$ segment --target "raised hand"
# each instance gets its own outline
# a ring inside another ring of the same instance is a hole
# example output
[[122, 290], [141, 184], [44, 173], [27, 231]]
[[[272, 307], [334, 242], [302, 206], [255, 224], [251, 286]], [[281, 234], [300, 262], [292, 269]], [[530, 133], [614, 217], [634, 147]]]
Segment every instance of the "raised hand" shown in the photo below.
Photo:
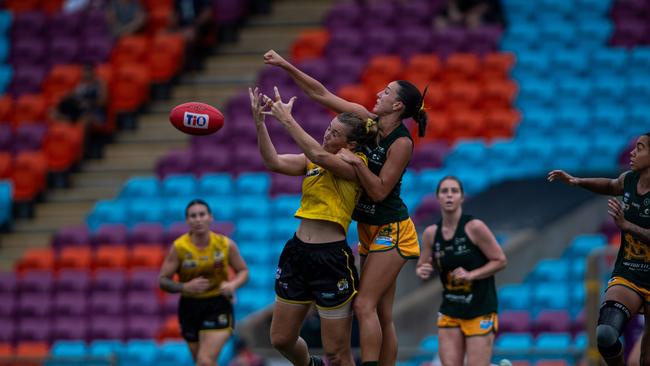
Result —
[[270, 108], [270, 103], [261, 103], [262, 98], [263, 96], [260, 91], [258, 87], [254, 87], [256, 88], [252, 91], [251, 88], [248, 88], [250, 100], [251, 100], [251, 109], [255, 123], [258, 125], [263, 124], [265, 120], [265, 112], [264, 114], [265, 109]]
[[264, 63], [267, 64], [275, 66], [282, 66], [282, 65], [287, 63], [288, 62], [275, 51], [271, 49], [265, 53], [263, 57], [264, 59]]
[[562, 182], [566, 184], [574, 186], [578, 184], [578, 178], [575, 177], [569, 174], [562, 170], [554, 170], [550, 172], [549, 171], [547, 178], [548, 182], [558, 181]]
[[416, 268], [416, 275], [420, 278], [424, 280], [425, 280], [430, 278], [433, 271], [432, 260], [433, 259], [429, 258], [423, 263], [419, 264]]
[[282, 102], [281, 96], [279, 91], [277, 87], [274, 87], [275, 100], [273, 100], [269, 97], [265, 95], [263, 96], [265, 104], [270, 104], [271, 108], [270, 112], [268, 111], [264, 111], [261, 113], [268, 115], [272, 115], [279, 121], [285, 125], [289, 123], [293, 118], [291, 113], [292, 111], [293, 104], [297, 98], [295, 96], [291, 97], [287, 103]]
[[620, 202], [620, 201], [615, 198], [610, 198], [608, 201], [608, 213], [613, 219], [615, 223], [619, 228], [623, 229], [623, 225], [624, 225], [626, 221], [624, 217], [624, 212], [623, 207]]

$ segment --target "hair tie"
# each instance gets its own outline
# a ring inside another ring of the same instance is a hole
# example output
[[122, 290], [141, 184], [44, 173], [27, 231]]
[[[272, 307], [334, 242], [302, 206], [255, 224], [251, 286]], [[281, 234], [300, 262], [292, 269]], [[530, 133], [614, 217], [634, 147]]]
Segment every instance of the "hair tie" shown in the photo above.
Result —
[[365, 130], [366, 134], [370, 133], [370, 129], [376, 124], [376, 121], [370, 118], [368, 118], [365, 125]]
[[429, 84], [428, 86], [428, 83], [424, 90], [422, 94], [422, 98], [420, 107], [419, 108], [419, 112], [422, 112], [426, 110], [424, 103], [426, 93], [427, 93]]

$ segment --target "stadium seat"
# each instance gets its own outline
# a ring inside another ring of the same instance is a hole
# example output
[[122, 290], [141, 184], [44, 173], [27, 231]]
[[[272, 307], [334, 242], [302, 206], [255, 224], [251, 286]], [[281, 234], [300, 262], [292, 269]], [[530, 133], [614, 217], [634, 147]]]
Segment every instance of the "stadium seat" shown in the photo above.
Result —
[[528, 277], [528, 281], [532, 283], [545, 283], [560, 282], [569, 278], [570, 262], [564, 259], [543, 259], [538, 261], [535, 267]]
[[[151, 51], [149, 55], [149, 66], [151, 73], [151, 80], [155, 83], [163, 83], [169, 81], [180, 72], [184, 62], [184, 52], [185, 42], [183, 38], [180, 34], [156, 34], [153, 38], [151, 44]], [[152, 18], [149, 24], [156, 22], [161, 23], [172, 17], [169, 10], [162, 10], [150, 14]], [[161, 25], [153, 25], [157, 27]]]
[[137, 176], [129, 179], [123, 186], [119, 194], [119, 198], [125, 199], [144, 198], [152, 198], [157, 197], [161, 194], [160, 189], [160, 182], [155, 176]]
[[104, 266], [96, 269], [92, 284], [93, 293], [103, 293], [122, 294], [126, 288], [127, 276], [125, 267], [112, 266], [114, 267]]
[[[128, 217], [127, 226], [132, 227], [140, 223], [154, 223], [162, 221], [164, 217], [163, 214], [164, 200], [160, 198], [151, 198], [147, 199], [131, 199], [127, 204]], [[126, 243], [125, 239], [124, 243]]]
[[599, 234], [595, 234], [591, 235], [581, 235], [577, 236], [563, 254], [563, 258], [582, 258], [587, 256], [592, 251], [598, 248], [606, 246], [606, 236]]
[[316, 29], [303, 31], [294, 40], [291, 46], [290, 53], [293, 60], [298, 63], [308, 59], [314, 59], [322, 57], [329, 39], [329, 31], [326, 29]]
[[531, 358], [529, 354], [533, 346], [533, 339], [530, 334], [506, 333], [498, 337], [495, 342], [495, 352], [507, 353], [511, 359], [515, 359], [530, 360]]
[[134, 246], [130, 253], [128, 266], [131, 268], [145, 268], [154, 269], [159, 268], [163, 261], [165, 253], [164, 249], [158, 245], [145, 245], [142, 244]]
[[57, 267], [60, 269], [85, 269], [90, 267], [91, 263], [91, 247], [65, 247], [61, 249], [61, 250], [57, 259]]
[[93, 231], [97, 230], [101, 224], [124, 224], [127, 220], [127, 213], [126, 206], [123, 202], [115, 200], [98, 200], [96, 203], [91, 213], [87, 218], [87, 223], [90, 229]]
[[32, 248], [25, 251], [21, 259], [16, 263], [15, 268], [17, 272], [21, 274], [27, 271], [34, 270], [52, 270], [54, 267], [54, 251], [50, 248]]
[[162, 180], [161, 185], [161, 195], [167, 197], [191, 196], [196, 193], [197, 185], [197, 180], [193, 175], [189, 174], [173, 174], [167, 176]]
[[544, 353], [544, 358], [553, 359], [565, 359], [567, 363], [571, 358], [569, 349], [571, 345], [571, 335], [568, 333], [542, 333], [536, 337], [534, 346], [538, 353]]
[[539, 312], [533, 321], [531, 329], [534, 334], [537, 334], [547, 332], [557, 333], [562, 332], [570, 332], [570, 313], [566, 310], [562, 309], [560, 310], [543, 310]]
[[189, 365], [193, 363], [191, 354], [185, 342], [177, 340], [165, 340], [159, 347], [155, 362], [156, 365], [166, 366], [185, 365]]
[[56, 340], [53, 344], [50, 350], [50, 356], [54, 358], [62, 358], [81, 359], [87, 356], [88, 350], [86, 343], [82, 340], [67, 341], [65, 340]]
[[531, 299], [531, 288], [526, 284], [521, 284], [517, 285], [505, 285], [499, 288], [498, 293], [500, 304], [500, 308], [504, 310], [526, 310], [530, 309]]
[[128, 261], [128, 250], [124, 244], [112, 243], [109, 245], [101, 245], [96, 251], [92, 266], [96, 269], [105, 268], [126, 268]]
[[507, 310], [499, 313], [499, 332], [508, 333], [529, 333], [531, 330], [531, 320], [529, 311], [515, 310]]

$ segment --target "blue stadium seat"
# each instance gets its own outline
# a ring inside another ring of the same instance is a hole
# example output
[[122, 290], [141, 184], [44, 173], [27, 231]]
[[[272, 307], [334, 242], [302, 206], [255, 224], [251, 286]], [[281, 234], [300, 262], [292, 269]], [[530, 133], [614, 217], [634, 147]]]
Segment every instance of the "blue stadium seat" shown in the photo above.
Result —
[[[7, 33], [11, 26], [13, 18], [12, 15], [11, 11], [6, 10], [2, 10], [1, 12], [0, 10], [0, 35], [5, 36], [7, 36]], [[1, 37], [4, 38], [6, 37]]]
[[580, 49], [591, 52], [605, 48], [613, 32], [613, 27], [611, 21], [602, 18], [586, 17], [581, 17], [576, 29], [576, 37], [579, 41], [576, 46]]
[[88, 353], [89, 357], [105, 358], [112, 357], [117, 357], [121, 356], [124, 346], [122, 342], [118, 340], [102, 340], [101, 339], [92, 341], [89, 345]]
[[[588, 132], [591, 120], [591, 110], [582, 104], [570, 103], [562, 103], [557, 107], [556, 122], [556, 127], [561, 130], [560, 134], [565, 135], [570, 131], [580, 133]], [[575, 144], [575, 139], [571, 142]]]
[[584, 16], [595, 17], [597, 16], [606, 17], [607, 13], [610, 8], [613, 1], [611, 0], [576, 0], [574, 1], [576, 9], [580, 9], [580, 16]]
[[[500, 42], [499, 49], [504, 52], [510, 52], [533, 51], [533, 41], [526, 39], [518, 38], [510, 35], [508, 32], [504, 37], [502, 37]], [[512, 76], [514, 76], [517, 71], [516, 68]]]
[[98, 200], [87, 219], [87, 223], [91, 230], [95, 230], [102, 224], [107, 224], [126, 223], [128, 219], [126, 203], [118, 200]]
[[557, 98], [558, 103], [565, 103], [586, 104], [591, 101], [591, 97], [593, 92], [591, 83], [584, 78], [566, 75], [557, 83], [556, 93], [555, 98]]
[[544, 355], [539, 358], [552, 359], [563, 359], [568, 362], [572, 361], [570, 351], [571, 343], [571, 335], [568, 333], [542, 333], [537, 336], [534, 345], [537, 353]]
[[158, 352], [158, 348], [154, 340], [146, 340], [132, 339], [126, 343], [122, 357], [119, 361], [119, 366], [135, 366], [152, 365]]
[[233, 179], [229, 174], [225, 173], [213, 173], [209, 174], [206, 174], [201, 177], [199, 181], [199, 194], [202, 196], [231, 196], [234, 192], [234, 183]]
[[212, 211], [214, 219], [218, 221], [230, 221], [235, 219], [236, 215], [236, 208], [238, 197], [217, 196], [213, 195], [206, 196], [202, 196], [202, 197], [210, 207]]
[[292, 217], [298, 209], [300, 205], [301, 195], [281, 195], [276, 197], [271, 200], [271, 215], [274, 217]]
[[[538, 17], [538, 22], [539, 28], [537, 28], [540, 39], [538, 48], [547, 52], [552, 52], [556, 54], [558, 49], [567, 50], [574, 46], [577, 40], [576, 40], [574, 35], [576, 31], [575, 26], [572, 22], [567, 21], [563, 18], [557, 16], [553, 14], [545, 13], [541, 13]], [[560, 70], [553, 70], [553, 75]]]
[[630, 61], [627, 68], [628, 75], [641, 75], [650, 76], [650, 47], [636, 47], [631, 50]]
[[486, 153], [486, 148], [484, 140], [460, 140], [454, 147], [452, 151], [446, 156], [444, 162], [445, 166], [454, 167], [458, 165], [471, 165], [480, 164]]
[[532, 356], [531, 353], [533, 345], [533, 339], [530, 334], [522, 333], [506, 333], [500, 335], [495, 342], [495, 353], [503, 354], [507, 354], [510, 359], [532, 360]]
[[165, 177], [161, 183], [161, 195], [167, 197], [190, 196], [197, 195], [197, 189], [198, 183], [195, 177], [190, 174], [172, 174]]
[[[12, 80], [13, 74], [13, 67], [10, 65], [0, 65], [0, 93], [4, 93], [7, 89]], [[4, 54], [8, 53], [8, 50], [3, 50], [3, 43], [4, 42], [0, 41], [0, 61]]]
[[139, 223], [153, 223], [162, 222], [164, 217], [164, 204], [162, 199], [154, 198], [150, 198], [148, 199], [130, 199], [126, 202], [128, 213], [127, 226], [132, 227]]
[[567, 279], [569, 277], [570, 265], [570, 261], [563, 259], [541, 259], [536, 265], [532, 272], [529, 273], [528, 280], [534, 282], [560, 282]]
[[615, 48], [604, 48], [594, 51], [591, 55], [591, 59], [590, 66], [595, 77], [596, 77], [602, 73], [607, 73], [614, 76], [624, 74], [628, 63], [628, 54], [625, 49]]
[[564, 82], [564, 77], [582, 77], [586, 76], [589, 65], [589, 54], [581, 50], [574, 49], [572, 50], [564, 50], [561, 52], [555, 52], [552, 57], [551, 66], [553, 69], [553, 75], [555, 80]]
[[650, 130], [650, 105], [646, 104], [638, 104], [632, 106], [628, 108], [628, 115], [629, 119], [628, 122], [630, 126], [635, 126], [634, 131], [628, 131], [630, 132], [628, 137], [635, 137], [642, 133]]
[[420, 349], [421, 349], [429, 354], [437, 354], [439, 345], [438, 336], [437, 334], [433, 334], [426, 336], [420, 343]]
[[576, 349], [580, 351], [584, 351], [587, 349], [588, 345], [588, 337], [586, 333], [584, 332], [580, 332], [582, 333], [577, 334], [574, 339], [573, 345]]
[[487, 160], [486, 163], [491, 166], [498, 165], [509, 165], [515, 163], [520, 157], [522, 153], [522, 147], [520, 144], [510, 140], [500, 140], [492, 143], [488, 150]]
[[143, 198], [156, 197], [160, 196], [160, 184], [156, 176], [137, 176], [129, 179], [124, 185], [118, 197], [124, 199]]
[[[167, 226], [173, 223], [186, 221], [185, 212], [187, 204], [192, 200], [188, 197], [178, 197], [176, 198], [168, 198], [163, 201], [162, 214], [162, 222]], [[211, 209], [215, 209], [211, 207]]]
[[597, 108], [602, 105], [609, 106], [617, 106], [619, 110], [623, 110], [619, 106], [625, 101], [627, 88], [626, 82], [619, 77], [613, 76], [609, 74], [602, 74], [600, 75], [596, 75], [592, 77], [592, 95], [590, 100], [591, 104]]
[[88, 348], [85, 342], [80, 340], [56, 340], [50, 350], [50, 356], [56, 358], [71, 358], [71, 361], [81, 361], [81, 359], [87, 356], [88, 352]]
[[586, 258], [577, 258], [572, 260], [570, 267], [570, 276], [571, 280], [575, 282], [579, 282], [584, 281], [585, 277], [586, 267]]
[[278, 258], [273, 258], [273, 264], [263, 264], [247, 263], [249, 270], [249, 281], [247, 285], [253, 289], [261, 290], [272, 289], [274, 286], [275, 276], [275, 272], [278, 262]]
[[547, 13], [557, 14], [563, 16], [571, 16], [574, 11], [576, 10], [573, 4], [573, 2], [560, 0], [539, 0], [537, 5], [537, 9], [538, 13], [542, 14]]
[[531, 108], [523, 111], [523, 119], [517, 130], [517, 136], [522, 138], [524, 140], [528, 140], [532, 137], [550, 136], [554, 136], [558, 134], [556, 130], [556, 123], [553, 114], [546, 109], [540, 108]]
[[[542, 52], [535, 51], [533, 52], [529, 51], [527, 52], [521, 52], [517, 54], [517, 63], [515, 64], [514, 75], [518, 75], [520, 72], [525, 75], [543, 78], [550, 75], [551, 67], [551, 59], [549, 54]], [[538, 31], [533, 28], [534, 33]]]
[[473, 163], [466, 163], [466, 165], [462, 165], [454, 166], [454, 175], [458, 177], [463, 183], [463, 188], [466, 195], [471, 196], [477, 194], [487, 188], [490, 183], [490, 173], [486, 167], [477, 162], [475, 166]]
[[641, 107], [648, 105], [643, 101], [647, 101], [650, 96], [650, 75], [633, 74], [628, 76], [626, 84], [626, 93], [624, 101], [628, 107]]
[[237, 202], [234, 206], [235, 210], [235, 217], [258, 218], [270, 218], [271, 204], [267, 195], [261, 194], [242, 194], [237, 197]]
[[271, 243], [270, 238], [270, 227], [272, 223], [269, 219], [261, 219], [257, 218], [253, 219], [245, 218], [239, 218], [236, 222], [235, 239], [238, 241], [246, 240], [247, 241], [257, 241], [261, 245], [268, 245]]
[[570, 294], [570, 301], [569, 312], [574, 319], [585, 306], [586, 297], [586, 293], [585, 284], [583, 281], [573, 282], [569, 282]]
[[540, 133], [533, 138], [529, 138], [521, 142], [524, 153], [521, 161], [537, 167], [540, 173], [547, 172], [549, 168], [553, 167], [555, 152], [554, 146], [548, 144], [548, 138], [554, 138], [555, 133], [551, 134], [549, 131], [549, 134], [544, 134]]
[[535, 15], [537, 8], [536, 4], [529, 2], [517, 0], [503, 0], [502, 3], [504, 10], [508, 15], [512, 15], [512, 18], [519, 18], [517, 19], [525, 18], [529, 18]]
[[441, 169], [423, 169], [418, 176], [418, 184], [426, 188], [430, 192], [435, 192], [436, 187], [440, 180], [445, 176], [449, 174], [447, 170]]
[[266, 195], [268, 195], [271, 182], [270, 175], [265, 172], [246, 172], [248, 173], [243, 173], [236, 179], [235, 183], [235, 187], [237, 194]]
[[570, 301], [570, 297], [567, 285], [562, 283], [538, 283], [533, 288], [532, 294], [533, 314], [539, 313], [539, 311], [548, 309], [552, 310], [567, 309]]
[[[555, 102], [556, 84], [547, 78], [537, 77], [532, 78], [526, 78], [520, 81], [519, 85], [520, 87], [517, 100], [532, 100], [547, 105], [551, 105]], [[528, 111], [524, 110], [524, 114]]]
[[407, 192], [420, 192], [426, 187], [420, 187], [418, 183], [418, 174], [411, 170], [406, 170], [402, 178], [402, 186], [401, 184], [402, 193]]
[[194, 365], [191, 353], [185, 341], [167, 340], [160, 345], [154, 364], [158, 366], [190, 366]]
[[250, 265], [261, 265], [266, 266], [275, 264], [274, 251], [270, 244], [261, 243], [254, 241], [239, 241], [238, 245], [240, 253], [246, 262]]
[[291, 216], [275, 216], [272, 220], [272, 224], [270, 230], [271, 238], [274, 244], [282, 244], [291, 238], [297, 229], [300, 223], [298, 219]]
[[0, 180], [0, 225], [10, 225], [12, 220], [12, 185], [11, 181], [7, 180]]
[[[620, 153], [627, 143], [627, 139], [623, 137], [620, 133], [623, 130], [622, 126], [611, 126], [613, 127], [617, 127], [617, 130], [613, 131], [609, 134], [605, 134], [599, 133], [588, 140], [588, 148], [592, 155], [585, 163], [585, 169], [590, 171], [599, 172], [603, 172], [616, 171], [618, 168], [618, 160]], [[607, 131], [605, 129], [599, 131]]]
[[576, 237], [568, 248], [563, 252], [563, 257], [568, 258], [581, 258], [586, 257], [589, 253], [595, 249], [603, 247], [607, 245], [607, 240], [604, 234], [587, 234], [585, 235], [580, 235]]
[[531, 290], [528, 284], [508, 284], [510, 285], [505, 285], [499, 288], [498, 293], [500, 311], [507, 310], [527, 310], [530, 308]]

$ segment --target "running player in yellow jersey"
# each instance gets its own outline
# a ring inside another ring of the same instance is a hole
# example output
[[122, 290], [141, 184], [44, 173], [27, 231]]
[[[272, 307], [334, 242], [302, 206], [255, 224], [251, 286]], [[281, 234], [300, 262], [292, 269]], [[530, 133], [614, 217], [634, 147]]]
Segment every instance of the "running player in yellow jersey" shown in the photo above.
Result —
[[[305, 132], [290, 114], [295, 98], [286, 103], [282, 102], [279, 92], [276, 87], [274, 100], [249, 89], [252, 110], [257, 129], [258, 145], [265, 164], [270, 170], [288, 175], [303, 176], [301, 204], [295, 216], [301, 220], [294, 236], [286, 244], [281, 254], [277, 269], [275, 286], [276, 298], [271, 327], [271, 344], [296, 366], [321, 365], [323, 361], [310, 355], [306, 342], [299, 335], [301, 326], [313, 302], [321, 318], [321, 334], [323, 347], [331, 365], [336, 366], [354, 366], [351, 349], [352, 300], [358, 290], [358, 277], [352, 252], [346, 241], [346, 235], [351, 219], [352, 212], [361, 194], [361, 189], [352, 166], [342, 160], [338, 154], [345, 149], [355, 151], [375, 143], [377, 128], [373, 121], [367, 121], [346, 113], [337, 115], [331, 122], [324, 135], [322, 145]], [[304, 153], [300, 154], [277, 154], [265, 125], [266, 114], [272, 115], [282, 124]], [[360, 159], [366, 161], [365, 155], [357, 153]]]
[[344, 160], [352, 165], [364, 192], [353, 212], [353, 219], [358, 222], [359, 241], [359, 253], [361, 257], [361, 282], [354, 309], [359, 322], [362, 366], [394, 366], [397, 358], [397, 336], [392, 317], [393, 302], [396, 289], [397, 276], [408, 259], [418, 259], [420, 250], [416, 229], [409, 216], [407, 207], [401, 198], [401, 180], [412, 155], [413, 140], [403, 120], [411, 118], [418, 124], [418, 135], [424, 136], [427, 120], [423, 101], [426, 90], [422, 93], [410, 82], [403, 80], [390, 81], [383, 90], [377, 92], [377, 103], [370, 112], [362, 105], [345, 100], [326, 89], [324, 85], [295, 67], [271, 49], [264, 56], [264, 63], [283, 68], [309, 97], [337, 113], [346, 112], [365, 118], [376, 118], [379, 129], [379, 143], [369, 151], [367, 163], [345, 150], [340, 154]]
[[[232, 300], [235, 290], [243, 285], [248, 280], [248, 269], [234, 241], [222, 235], [212, 232], [210, 228], [213, 218], [210, 208], [204, 200], [196, 199], [188, 204], [185, 211], [186, 218], [190, 231], [175, 240], [162, 265], [160, 273], [160, 289], [172, 293], [181, 293], [178, 311], [178, 315], [183, 337], [187, 342], [197, 366], [214, 366], [222, 348], [230, 336], [234, 327]], [[228, 279], [229, 268], [235, 272], [234, 278]], [[172, 279], [175, 273], [179, 275], [180, 283]]]
[[552, 170], [547, 177], [549, 181], [558, 181], [574, 186], [578, 186], [593, 192], [610, 196], [622, 196], [622, 204], [617, 198], [610, 198], [608, 202], [608, 213], [621, 231], [621, 242], [612, 274], [607, 286], [604, 300], [601, 305], [596, 333], [598, 349], [605, 362], [609, 365], [624, 365], [624, 348], [619, 338], [625, 329], [629, 320], [638, 313], [643, 313], [645, 317], [645, 326], [641, 342], [640, 365], [650, 365], [650, 131], [637, 139], [634, 149], [630, 153], [630, 171], [623, 172], [617, 179], [601, 178], [577, 178], [561, 170]]

